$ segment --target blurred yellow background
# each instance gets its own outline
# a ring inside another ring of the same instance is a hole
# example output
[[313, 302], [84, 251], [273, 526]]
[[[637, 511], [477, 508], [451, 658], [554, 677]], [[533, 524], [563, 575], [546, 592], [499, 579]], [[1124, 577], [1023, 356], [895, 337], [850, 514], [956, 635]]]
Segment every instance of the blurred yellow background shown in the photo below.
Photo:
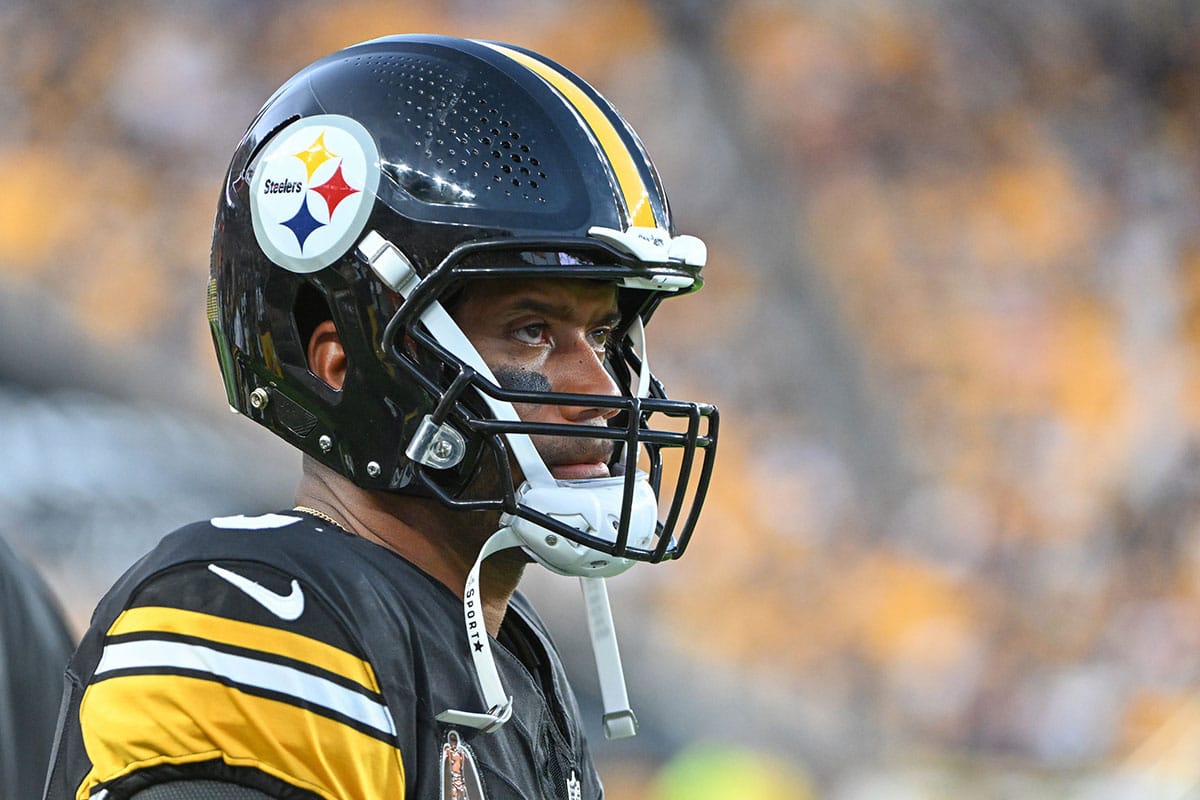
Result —
[[[138, 2], [134, 0], [6, 0], [0, 6], [0, 535], [42, 567], [80, 630], [100, 592], [161, 534], [194, 518], [288, 506], [298, 460], [251, 424], [228, 414], [203, 315], [209, 234], [222, 174], [245, 125], [277, 84], [318, 55], [379, 34], [419, 31], [491, 38], [537, 49], [582, 74], [626, 114], [661, 169], [680, 229], [709, 241], [708, 287], [690, 300], [665, 304], [650, 329], [656, 370], [676, 397], [713, 400], [722, 408], [722, 451], [705, 519], [684, 561], [613, 581], [618, 626], [644, 735], [630, 744], [595, 744], [611, 800], [735, 798], [1200, 798], [1200, 36], [1200, 5], [1188, 0], [632, 0], [392, 2]], [[579, 677], [586, 706], [595, 704], [579, 609], [551, 602], [550, 617]], [[532, 576], [530, 592], [553, 600], [565, 591], [556, 577]]]

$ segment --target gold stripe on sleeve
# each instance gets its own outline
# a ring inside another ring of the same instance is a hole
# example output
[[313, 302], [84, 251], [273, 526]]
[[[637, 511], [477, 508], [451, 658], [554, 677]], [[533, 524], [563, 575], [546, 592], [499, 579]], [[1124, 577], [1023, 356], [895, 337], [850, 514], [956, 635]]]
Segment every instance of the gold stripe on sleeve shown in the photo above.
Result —
[[380, 690], [370, 663], [345, 651], [309, 637], [275, 628], [187, 610], [152, 606], [128, 609], [119, 616], [108, 631], [109, 636], [136, 633], [170, 633], [196, 637], [222, 644], [285, 656], [337, 674], [355, 681], [373, 693]]
[[88, 687], [80, 704], [80, 729], [92, 768], [77, 791], [76, 800], [86, 800], [97, 786], [141, 769], [164, 765], [184, 765], [219, 759], [232, 766], [254, 768], [328, 800], [403, 800], [406, 792], [402, 754], [392, 745], [339, 722], [283, 701], [251, 695], [212, 680], [176, 675], [133, 675], [106, 679]]

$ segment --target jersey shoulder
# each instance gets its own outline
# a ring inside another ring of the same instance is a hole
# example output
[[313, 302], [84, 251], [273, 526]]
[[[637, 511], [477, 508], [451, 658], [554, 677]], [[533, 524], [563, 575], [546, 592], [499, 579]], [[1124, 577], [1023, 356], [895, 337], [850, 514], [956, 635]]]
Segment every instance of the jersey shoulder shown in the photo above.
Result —
[[[404, 778], [397, 726], [352, 614], [327, 590], [358, 556], [349, 536], [300, 514], [224, 517], [190, 525], [171, 534], [128, 572], [99, 606], [85, 644], [72, 666], [83, 691], [76, 724], [91, 766], [82, 786], [89, 793], [129, 778], [135, 783], [178, 775], [228, 779], [231, 764], [244, 772], [235, 778], [249, 784], [278, 781], [304, 795], [360, 797], [403, 796]], [[354, 758], [319, 758], [318, 753], [354, 753]]]

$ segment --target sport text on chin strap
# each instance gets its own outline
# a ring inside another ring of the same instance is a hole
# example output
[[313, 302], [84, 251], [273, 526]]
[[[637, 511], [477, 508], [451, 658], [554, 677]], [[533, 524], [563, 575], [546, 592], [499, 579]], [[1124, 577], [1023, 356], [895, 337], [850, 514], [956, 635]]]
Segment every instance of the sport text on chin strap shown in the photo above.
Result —
[[[448, 709], [437, 715], [438, 721], [493, 732], [502, 726], [511, 718], [513, 698], [502, 687], [484, 622], [479, 583], [480, 564], [489, 556], [503, 549], [522, 546], [524, 542], [513, 526], [521, 520], [501, 520], [508, 523], [486, 541], [468, 575], [464, 591], [464, 621], [477, 678], [487, 711], [477, 712]], [[630, 707], [605, 581], [597, 577], [581, 577], [589, 631], [598, 672], [604, 710], [603, 725], [606, 738], [622, 738], [637, 735], [637, 721]], [[421, 279], [401, 251], [376, 231], [370, 231], [360, 242], [356, 252], [385, 284], [407, 299]], [[499, 384], [481, 356], [439, 302], [434, 299], [422, 313], [420, 322], [447, 350], [492, 383]], [[510, 433], [505, 435], [529, 485], [539, 488], [561, 488], [527, 435]], [[630, 332], [643, 356], [638, 383], [638, 394], [644, 397], [648, 391], [650, 376], [640, 318], [634, 322]], [[496, 418], [516, 422], [519, 418], [511, 404], [479, 393]], [[635, 468], [637, 454], [626, 454], [629, 469]]]

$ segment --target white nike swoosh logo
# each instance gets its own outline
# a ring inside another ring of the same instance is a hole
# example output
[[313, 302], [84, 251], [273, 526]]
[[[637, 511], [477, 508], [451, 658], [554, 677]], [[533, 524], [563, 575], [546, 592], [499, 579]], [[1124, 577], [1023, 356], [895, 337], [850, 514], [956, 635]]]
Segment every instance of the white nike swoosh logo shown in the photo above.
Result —
[[291, 580], [290, 594], [286, 595], [279, 594], [244, 576], [211, 563], [207, 566], [209, 570], [245, 593], [273, 614], [286, 621], [292, 621], [300, 617], [304, 610], [305, 600], [303, 592], [297, 580]]

